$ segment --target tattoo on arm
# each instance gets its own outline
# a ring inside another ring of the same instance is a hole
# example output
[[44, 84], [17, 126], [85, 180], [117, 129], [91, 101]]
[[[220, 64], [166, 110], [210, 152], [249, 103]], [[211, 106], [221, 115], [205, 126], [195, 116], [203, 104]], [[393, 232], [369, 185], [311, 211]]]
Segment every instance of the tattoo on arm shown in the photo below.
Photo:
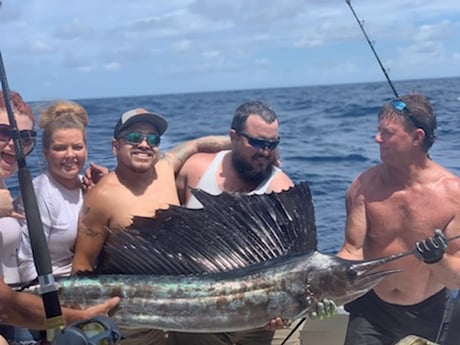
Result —
[[[90, 237], [95, 237], [101, 235], [101, 232], [94, 229], [85, 225], [84, 226], [84, 222], [80, 220], [78, 228], [78, 232], [86, 235]], [[91, 208], [85, 205], [83, 205], [81, 209], [81, 218], [87, 218], [91, 210]]]
[[96, 237], [102, 234], [98, 231], [88, 227], [79, 227], [78, 232], [86, 235], [90, 237]]
[[173, 167], [175, 174], [179, 171], [187, 159], [192, 155], [198, 151], [192, 147], [194, 146], [185, 142], [177, 145], [167, 152], [164, 156], [168, 162]]

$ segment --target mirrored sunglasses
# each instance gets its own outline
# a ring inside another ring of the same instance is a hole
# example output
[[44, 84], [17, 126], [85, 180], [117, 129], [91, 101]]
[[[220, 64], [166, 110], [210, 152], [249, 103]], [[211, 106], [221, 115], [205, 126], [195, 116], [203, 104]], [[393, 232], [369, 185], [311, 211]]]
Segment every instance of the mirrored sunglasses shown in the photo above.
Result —
[[[36, 140], [37, 132], [33, 130], [19, 130], [19, 139], [22, 147], [23, 153], [27, 155], [33, 150]], [[0, 149], [3, 149], [13, 137], [13, 134], [10, 126], [6, 124], [0, 124]]]
[[242, 132], [237, 132], [237, 134], [247, 139], [249, 144], [250, 145], [257, 149], [264, 149], [273, 150], [277, 147], [280, 142], [280, 138], [274, 139], [264, 139], [252, 137]]
[[393, 107], [394, 108], [399, 111], [402, 115], [412, 123], [412, 125], [418, 128], [423, 129], [427, 134], [427, 130], [426, 130], [424, 125], [416, 118], [412, 115], [411, 114], [410, 110], [407, 106], [405, 102], [400, 99], [395, 99], [390, 102], [390, 103]]
[[146, 134], [139, 132], [129, 132], [119, 136], [121, 137], [118, 138], [123, 138], [128, 144], [135, 145], [139, 145], [145, 139], [149, 146], [154, 147], [159, 145], [160, 143], [160, 136], [155, 134]]

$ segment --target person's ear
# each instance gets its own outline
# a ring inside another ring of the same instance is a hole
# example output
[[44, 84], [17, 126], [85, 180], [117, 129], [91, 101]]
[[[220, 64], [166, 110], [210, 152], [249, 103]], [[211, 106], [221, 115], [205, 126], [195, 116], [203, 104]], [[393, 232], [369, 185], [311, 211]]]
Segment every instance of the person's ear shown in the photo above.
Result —
[[117, 139], [113, 138], [112, 141], [112, 151], [114, 156], [116, 156], [119, 150], [119, 141]]
[[230, 128], [229, 133], [230, 139], [232, 143], [235, 141], [238, 135], [236, 131], [237, 130], [231, 129]]
[[414, 133], [414, 137], [413, 139], [415, 144], [419, 146], [423, 146], [423, 144], [426, 134], [424, 130], [420, 128], [417, 128]]

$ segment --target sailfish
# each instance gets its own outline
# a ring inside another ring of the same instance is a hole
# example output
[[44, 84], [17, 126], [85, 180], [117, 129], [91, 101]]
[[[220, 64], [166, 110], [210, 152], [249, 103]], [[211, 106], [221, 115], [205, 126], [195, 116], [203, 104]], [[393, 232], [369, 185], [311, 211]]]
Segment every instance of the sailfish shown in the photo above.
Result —
[[400, 254], [367, 261], [350, 261], [318, 252], [313, 202], [309, 186], [305, 181], [279, 193], [249, 195], [225, 192], [216, 196], [200, 190], [192, 191], [204, 206], [201, 210], [174, 206], [160, 211], [153, 217], [134, 217], [132, 225], [122, 231], [111, 233], [111, 241], [106, 243], [96, 271], [88, 276], [77, 276], [58, 279], [61, 304], [82, 307], [101, 302], [110, 296], [121, 296], [120, 304], [111, 316], [120, 327], [146, 327], [171, 331], [204, 332], [228, 332], [262, 327], [275, 317], [291, 320], [308, 316], [318, 303], [326, 298], [342, 305], [364, 294], [388, 275], [400, 271], [396, 269], [382, 269], [382, 265], [409, 254]]

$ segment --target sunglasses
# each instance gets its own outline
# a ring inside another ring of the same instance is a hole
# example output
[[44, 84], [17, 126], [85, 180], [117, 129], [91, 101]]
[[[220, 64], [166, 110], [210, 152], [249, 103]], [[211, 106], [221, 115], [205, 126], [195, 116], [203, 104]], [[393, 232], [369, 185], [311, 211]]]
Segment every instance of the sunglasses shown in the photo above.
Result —
[[257, 149], [264, 149], [273, 150], [277, 147], [280, 142], [280, 138], [274, 139], [264, 139], [252, 137], [242, 132], [237, 132], [237, 134], [241, 136], [246, 138], [248, 141], [249, 145]]
[[[35, 144], [37, 135], [36, 131], [32, 130], [19, 130], [19, 138], [23, 152], [23, 153], [27, 155], [32, 151]], [[5, 124], [0, 124], [0, 149], [3, 149], [13, 137], [13, 134], [10, 126]]]
[[159, 145], [160, 143], [160, 136], [155, 134], [146, 134], [139, 132], [129, 132], [119, 137], [125, 139], [128, 144], [134, 145], [138, 145], [144, 140], [146, 140], [149, 145], [149, 146], [154, 147]]
[[391, 105], [397, 110], [407, 119], [417, 128], [423, 129], [426, 133], [428, 133], [423, 124], [416, 118], [412, 115], [411, 114], [410, 110], [407, 106], [405, 102], [399, 99], [395, 99], [390, 102]]

